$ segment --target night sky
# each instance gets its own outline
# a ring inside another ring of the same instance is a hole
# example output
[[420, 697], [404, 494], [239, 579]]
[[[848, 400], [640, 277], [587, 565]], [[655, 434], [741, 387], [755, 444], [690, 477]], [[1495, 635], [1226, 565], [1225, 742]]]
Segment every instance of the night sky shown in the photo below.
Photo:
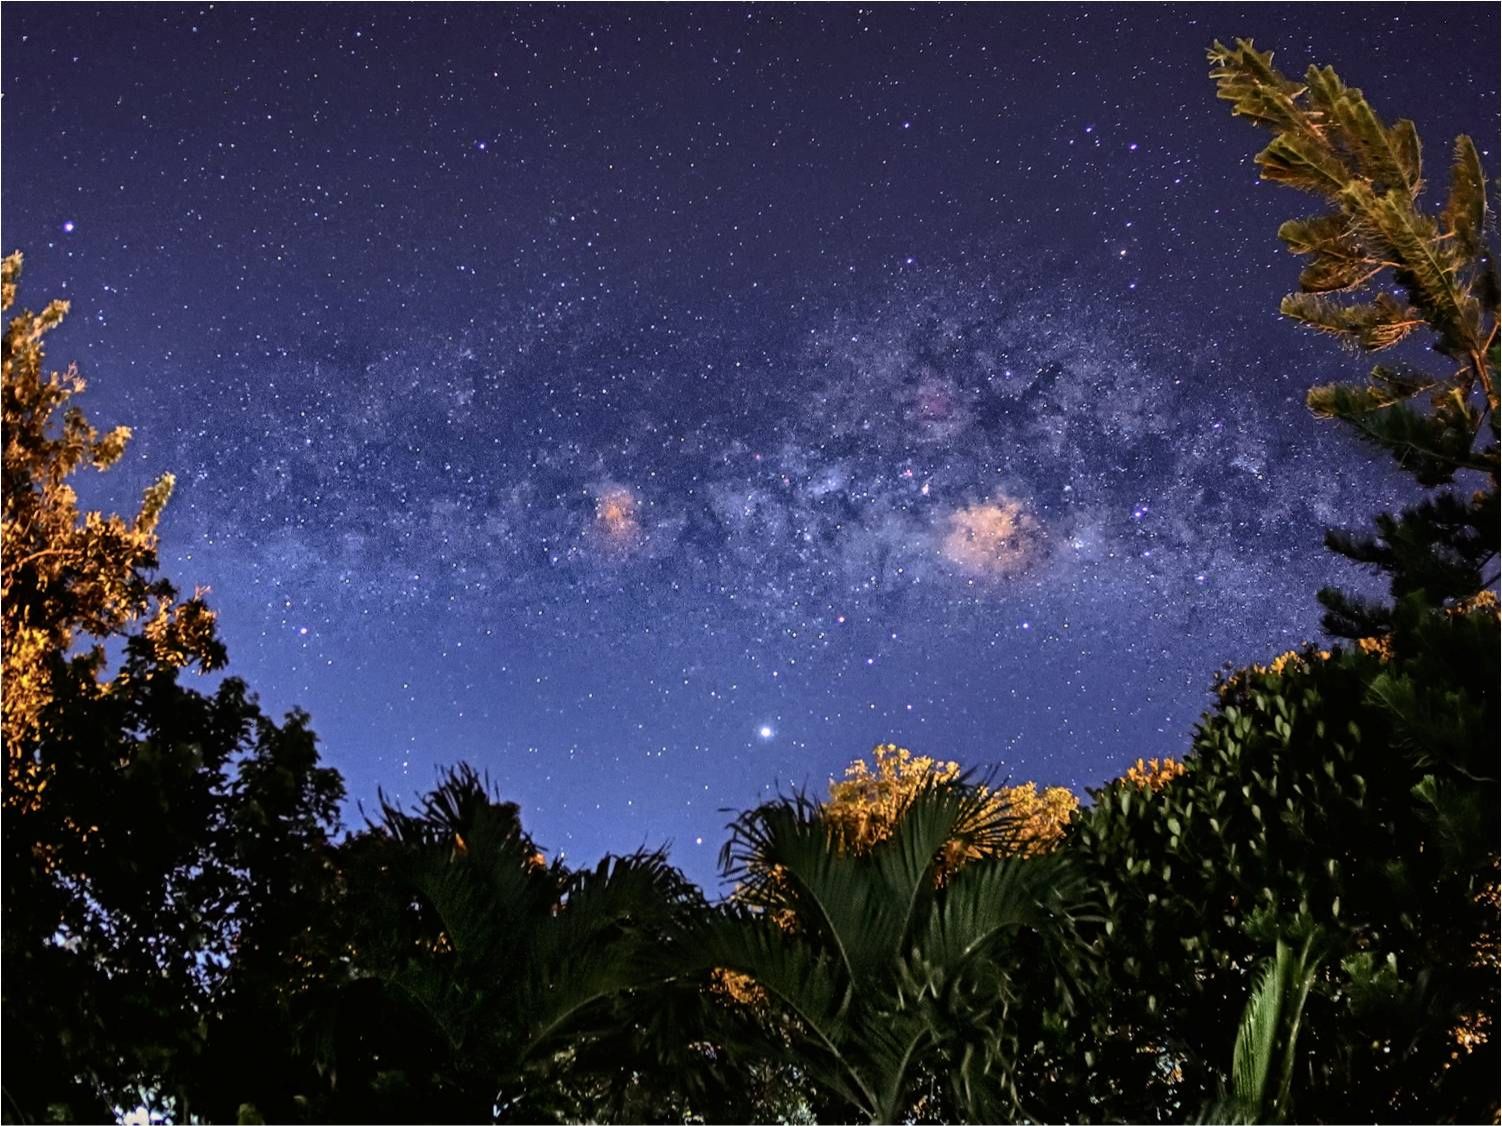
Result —
[[163, 470], [180, 482], [163, 527], [163, 569], [183, 587], [210, 586], [232, 663], [273, 711], [303, 706], [355, 800], [413, 795], [460, 758], [486, 770], [543, 846], [574, 861], [671, 842], [673, 860], [710, 888], [727, 815], [783, 784], [815, 787], [878, 741], [1077, 790], [1117, 775], [1136, 757], [1182, 753], [1222, 663], [1261, 660], [1319, 635], [1316, 588], [1361, 578], [1321, 548], [1321, 532], [1411, 497], [1401, 478], [1301, 406], [1306, 387], [1365, 367], [1276, 316], [1299, 265], [1275, 240], [1277, 223], [1320, 206], [1255, 178], [1259, 134], [1215, 99], [1203, 53], [1211, 39], [1251, 35], [1288, 71], [1328, 62], [1388, 115], [1414, 117], [1439, 180], [1453, 134], [1468, 130], [1497, 167], [1497, 5], [811, 7], [47, 6], [7, 2], [3, 15], [3, 247], [27, 252], [21, 304], [72, 298], [49, 358], [81, 364], [92, 419], [136, 428], [126, 463], [88, 485], [86, 501], [126, 510]]

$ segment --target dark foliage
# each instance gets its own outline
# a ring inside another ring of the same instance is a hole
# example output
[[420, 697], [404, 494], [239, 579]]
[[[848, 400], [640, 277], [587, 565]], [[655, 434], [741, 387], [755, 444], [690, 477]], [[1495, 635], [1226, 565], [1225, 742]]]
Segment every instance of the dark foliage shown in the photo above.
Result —
[[1466, 1030], [1494, 1028], [1497, 1017], [1498, 657], [1494, 603], [1468, 613], [1437, 614], [1414, 598], [1399, 604], [1388, 649], [1314, 651], [1236, 674], [1221, 686], [1221, 702], [1196, 733], [1187, 773], [1156, 792], [1121, 780], [1099, 791], [1064, 846], [1102, 891], [1108, 918], [1097, 938], [1102, 966], [1089, 1029], [1076, 1020], [1062, 1041], [1080, 1060], [1054, 1076], [1050, 1117], [1168, 1121], [1195, 1115], [1217, 1097], [1256, 969], [1278, 940], [1322, 932], [1325, 958], [1305, 1011], [1292, 1099], [1296, 1115], [1311, 1121], [1490, 1121], [1498, 1106], [1496, 1042], [1471, 1042]]
[[[66, 477], [85, 464], [108, 468], [124, 448], [124, 429], [100, 438], [69, 399], [84, 388], [81, 379], [44, 375], [42, 335], [60, 322], [67, 306], [55, 302], [39, 317], [20, 312], [6, 326], [4, 364], [5, 452], [4, 600], [6, 780], [3, 859], [4, 1113], [7, 1120], [105, 1120], [142, 1103], [185, 1117], [200, 1107], [228, 1118], [283, 1052], [278, 1041], [246, 1039], [250, 1022], [301, 989], [304, 939], [319, 910], [343, 786], [336, 772], [320, 767], [314, 738], [300, 712], [278, 724], [264, 715], [239, 680], [228, 679], [208, 694], [180, 682], [186, 667], [212, 668], [224, 660], [211, 613], [197, 598], [179, 604], [171, 584], [155, 575], [156, 520], [171, 491], [170, 477], [151, 487], [135, 520], [79, 513]], [[14, 301], [20, 258], [5, 260], [5, 306]], [[123, 660], [109, 672], [104, 647], [107, 640], [123, 645]], [[213, 1059], [238, 1061], [212, 1084]]]
[[383, 800], [380, 820], [340, 848], [341, 899], [335, 925], [344, 968], [308, 1015], [303, 1034], [326, 1080], [307, 1108], [314, 1118], [338, 1121], [533, 1121], [607, 1117], [627, 1120], [681, 1118], [691, 1111], [734, 1114], [751, 1109], [728, 1084], [735, 1076], [712, 1032], [718, 1017], [703, 974], [685, 976], [684, 937], [707, 909], [698, 891], [656, 852], [604, 859], [593, 869], [574, 871], [547, 861], [520, 825], [517, 806], [498, 801], [470, 768], [450, 771], [413, 814]]

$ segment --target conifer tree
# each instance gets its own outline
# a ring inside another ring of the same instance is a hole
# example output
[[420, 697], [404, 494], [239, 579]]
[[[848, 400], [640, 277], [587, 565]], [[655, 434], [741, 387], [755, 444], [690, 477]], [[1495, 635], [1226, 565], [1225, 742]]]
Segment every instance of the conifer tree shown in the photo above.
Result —
[[[1331, 68], [1310, 67], [1300, 82], [1284, 75], [1247, 39], [1230, 48], [1217, 41], [1207, 52], [1219, 97], [1232, 103], [1234, 112], [1275, 133], [1256, 159], [1263, 179], [1311, 193], [1328, 203], [1328, 212], [1284, 223], [1277, 234], [1292, 252], [1310, 259], [1299, 276], [1300, 291], [1282, 298], [1281, 313], [1362, 352], [1381, 352], [1424, 330], [1447, 368], [1426, 372], [1404, 363], [1375, 366], [1364, 384], [1335, 383], [1312, 388], [1307, 404], [1319, 417], [1339, 419], [1391, 456], [1425, 488], [1450, 487], [1399, 513], [1377, 516], [1374, 535], [1330, 531], [1325, 542], [1335, 552], [1388, 574], [1395, 598], [1419, 594], [1431, 605], [1450, 605], [1476, 595], [1496, 580], [1498, 509], [1498, 280], [1486, 205], [1486, 178], [1473, 140], [1463, 135], [1454, 142], [1447, 200], [1437, 213], [1426, 209], [1419, 137], [1411, 120], [1386, 125], [1358, 89], [1346, 86]], [[1391, 609], [1332, 589], [1320, 592], [1327, 629], [1338, 635], [1363, 638], [1391, 629]]]

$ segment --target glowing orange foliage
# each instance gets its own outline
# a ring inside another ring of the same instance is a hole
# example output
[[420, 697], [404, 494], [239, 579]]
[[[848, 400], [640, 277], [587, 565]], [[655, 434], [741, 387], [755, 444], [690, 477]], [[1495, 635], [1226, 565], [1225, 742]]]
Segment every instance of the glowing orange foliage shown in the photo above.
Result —
[[[822, 805], [822, 815], [835, 829], [842, 844], [854, 851], [863, 851], [890, 836], [910, 801], [924, 786], [961, 777], [959, 763], [915, 755], [909, 750], [890, 743], [874, 747], [870, 762], [859, 758], [846, 769], [844, 779], [831, 782], [829, 798]], [[1041, 791], [1031, 782], [1014, 786], [978, 787], [987, 797], [986, 816], [1002, 811], [1018, 821], [1012, 847], [1025, 854], [1043, 853], [1057, 844], [1078, 805], [1078, 799], [1064, 787], [1050, 787]], [[948, 872], [969, 860], [989, 854], [988, 850], [953, 840], [942, 867]]]
[[[29, 748], [70, 661], [81, 661], [82, 683], [102, 693], [103, 647], [97, 643], [82, 651], [75, 647], [84, 636], [100, 641], [136, 629], [161, 663], [179, 668], [195, 664], [206, 670], [222, 665], [225, 652], [215, 636], [214, 615], [197, 595], [182, 603], [170, 582], [147, 577], [157, 564], [157, 523], [174, 487], [172, 475], [165, 475], [147, 489], [134, 518], [80, 511], [68, 478], [85, 465], [106, 470], [121, 458], [131, 433], [123, 425], [101, 435], [71, 401], [86, 385], [75, 369], [44, 374], [44, 336], [62, 322], [69, 304], [53, 300], [39, 314], [21, 310], [6, 323], [3, 342], [3, 517], [0, 521], [0, 597], [3, 601], [3, 719], [0, 728], [7, 750], [6, 806], [32, 806], [41, 799], [49, 772]], [[3, 262], [3, 311], [12, 308], [21, 269], [21, 255], [12, 253]]]
[[1157, 792], [1187, 772], [1187, 768], [1179, 761], [1169, 757], [1144, 760], [1140, 758], [1129, 768], [1123, 777], [1124, 781], [1141, 789]]

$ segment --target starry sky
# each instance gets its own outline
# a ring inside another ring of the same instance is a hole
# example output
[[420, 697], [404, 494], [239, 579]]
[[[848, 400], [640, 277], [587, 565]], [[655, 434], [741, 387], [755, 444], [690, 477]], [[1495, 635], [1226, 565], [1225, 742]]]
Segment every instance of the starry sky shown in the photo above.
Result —
[[1329, 62], [1390, 117], [1415, 117], [1437, 176], [1453, 134], [1469, 131], [1496, 168], [1499, 15], [1496, 5], [499, 6], [10, 4], [3, 11], [3, 247], [27, 252], [22, 305], [67, 295], [74, 306], [49, 355], [81, 365], [91, 417], [137, 431], [123, 466], [85, 484], [86, 501], [124, 509], [163, 470], [179, 478], [163, 530], [164, 571], [182, 586], [209, 585], [236, 672], [276, 711], [303, 706], [356, 802], [417, 793], [460, 758], [486, 770], [542, 845], [577, 862], [657, 844], [710, 890], [727, 815], [786, 785], [816, 788], [878, 741], [1076, 790], [1106, 781], [1139, 756], [1182, 753], [1220, 665], [1262, 659], [1319, 635], [1316, 588], [1364, 580], [1320, 548], [1321, 533], [1408, 497], [1403, 481], [1301, 406], [1308, 385], [1360, 372], [1363, 363], [1279, 320], [1275, 306], [1299, 271], [1274, 232], [1312, 202], [1255, 180], [1257, 134], [1215, 99], [1202, 53], [1212, 38], [1251, 35], [1288, 70]]

